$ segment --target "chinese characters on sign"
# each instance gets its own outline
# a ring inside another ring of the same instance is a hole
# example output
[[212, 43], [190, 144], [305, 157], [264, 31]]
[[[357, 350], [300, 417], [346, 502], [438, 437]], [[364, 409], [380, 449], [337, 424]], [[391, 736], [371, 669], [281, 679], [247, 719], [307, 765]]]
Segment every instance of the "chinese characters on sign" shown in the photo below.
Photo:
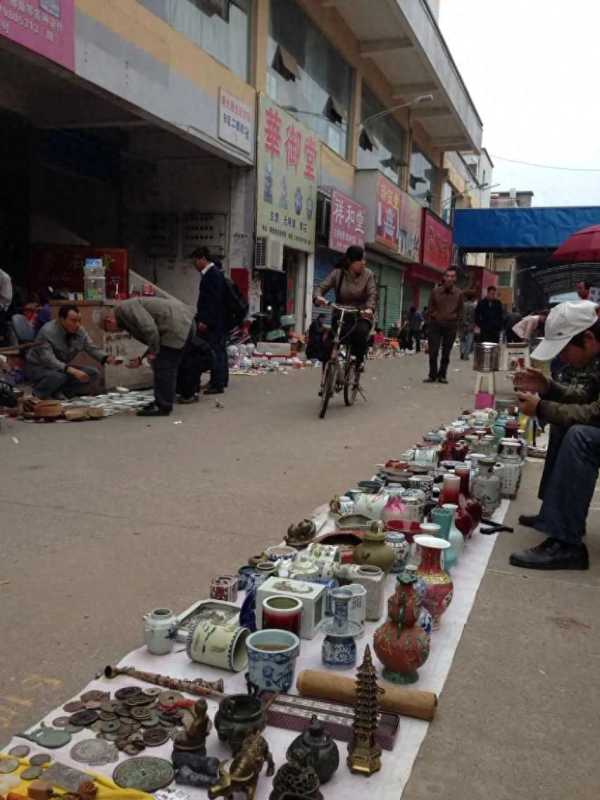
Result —
[[0, 35], [5, 37], [73, 71], [75, 64], [74, 53], [74, 0], [0, 0]]
[[219, 93], [218, 138], [249, 154], [252, 152], [253, 114], [251, 106], [231, 94], [221, 87]]
[[257, 235], [271, 237], [292, 248], [308, 252], [314, 251], [316, 211], [317, 183], [319, 171], [319, 148], [317, 139], [310, 131], [269, 99], [261, 95], [259, 106], [259, 128], [257, 148]]
[[434, 216], [431, 212], [423, 210], [423, 225], [421, 262], [425, 265], [441, 271], [445, 270], [450, 266], [452, 258], [452, 246], [453, 238], [452, 229]]
[[399, 234], [398, 251], [401, 256], [408, 261], [419, 262], [421, 243], [421, 229], [422, 207], [418, 202], [405, 192], [400, 191], [399, 224]]
[[379, 175], [377, 181], [376, 218], [376, 241], [388, 247], [393, 250], [397, 250], [398, 244], [398, 231], [400, 196], [400, 189], [384, 177]]
[[329, 249], [345, 253], [347, 248], [353, 245], [364, 247], [365, 240], [366, 208], [338, 190], [333, 190], [331, 197], [331, 208], [329, 242]]

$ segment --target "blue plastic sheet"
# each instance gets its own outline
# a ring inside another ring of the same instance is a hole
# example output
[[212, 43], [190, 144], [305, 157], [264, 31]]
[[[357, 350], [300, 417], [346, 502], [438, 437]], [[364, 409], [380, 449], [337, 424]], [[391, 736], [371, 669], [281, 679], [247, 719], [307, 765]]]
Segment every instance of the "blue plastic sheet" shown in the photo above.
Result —
[[600, 224], [600, 205], [589, 207], [543, 207], [507, 209], [456, 209], [454, 221], [454, 245], [468, 251], [555, 249], [571, 235], [575, 232], [591, 225]]

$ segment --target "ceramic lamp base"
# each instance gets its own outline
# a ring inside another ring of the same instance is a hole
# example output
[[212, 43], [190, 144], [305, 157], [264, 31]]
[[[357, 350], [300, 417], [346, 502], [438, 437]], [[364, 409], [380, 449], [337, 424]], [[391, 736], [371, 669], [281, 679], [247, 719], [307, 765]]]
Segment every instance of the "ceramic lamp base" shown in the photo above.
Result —
[[391, 683], [402, 685], [412, 684], [418, 682], [418, 673], [417, 671], [406, 673], [400, 673], [385, 669], [384, 669], [381, 676], [387, 681]]

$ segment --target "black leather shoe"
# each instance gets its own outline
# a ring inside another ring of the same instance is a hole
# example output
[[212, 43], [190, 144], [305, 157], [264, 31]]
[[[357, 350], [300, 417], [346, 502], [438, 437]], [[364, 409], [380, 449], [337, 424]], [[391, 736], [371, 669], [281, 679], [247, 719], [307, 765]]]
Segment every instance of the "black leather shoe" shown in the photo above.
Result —
[[586, 546], [582, 543], [576, 544], [568, 544], [553, 538], [549, 537], [540, 544], [532, 548], [516, 553], [511, 554], [509, 561], [511, 565], [524, 568], [542, 570], [587, 570], [589, 566], [589, 558]]
[[171, 411], [170, 409], [161, 408], [154, 404], [148, 406], [137, 411], [137, 416], [144, 417], [153, 417], [166, 416], [170, 415]]
[[440, 377], [437, 379], [439, 383], [446, 384], [448, 384], [448, 380], [444, 377]]
[[534, 528], [539, 518], [538, 515], [526, 515], [524, 514], [519, 516], [518, 521], [520, 525], [525, 527]]
[[214, 387], [209, 386], [204, 392], [205, 395], [224, 394], [224, 389], [221, 389]]
[[437, 379], [432, 377], [429, 377], [425, 379], [422, 381], [425, 383], [436, 383], [437, 381]]

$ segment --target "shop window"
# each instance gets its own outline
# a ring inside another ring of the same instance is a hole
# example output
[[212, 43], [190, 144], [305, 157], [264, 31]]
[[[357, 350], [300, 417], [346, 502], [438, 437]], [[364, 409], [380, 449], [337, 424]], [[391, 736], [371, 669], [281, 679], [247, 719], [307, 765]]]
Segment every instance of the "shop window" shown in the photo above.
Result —
[[294, 0], [271, 0], [270, 31], [268, 46], [268, 61], [267, 90], [270, 97], [295, 116], [340, 155], [345, 158], [348, 138], [348, 121], [352, 91], [352, 69]]
[[248, 80], [249, 40], [249, 22], [250, 0], [136, 0], [143, 6], [157, 16], [244, 80]]
[[[384, 116], [367, 122], [367, 126], [362, 128], [359, 138], [358, 165], [359, 169], [378, 169], [395, 183], [399, 184], [403, 167], [407, 166], [403, 160], [405, 133], [401, 125], [391, 116]], [[361, 111], [363, 121], [387, 109], [363, 83]]]
[[414, 148], [411, 155], [409, 185], [409, 192], [418, 202], [427, 207], [431, 206], [432, 194], [432, 185], [435, 169], [433, 165], [418, 149]]

